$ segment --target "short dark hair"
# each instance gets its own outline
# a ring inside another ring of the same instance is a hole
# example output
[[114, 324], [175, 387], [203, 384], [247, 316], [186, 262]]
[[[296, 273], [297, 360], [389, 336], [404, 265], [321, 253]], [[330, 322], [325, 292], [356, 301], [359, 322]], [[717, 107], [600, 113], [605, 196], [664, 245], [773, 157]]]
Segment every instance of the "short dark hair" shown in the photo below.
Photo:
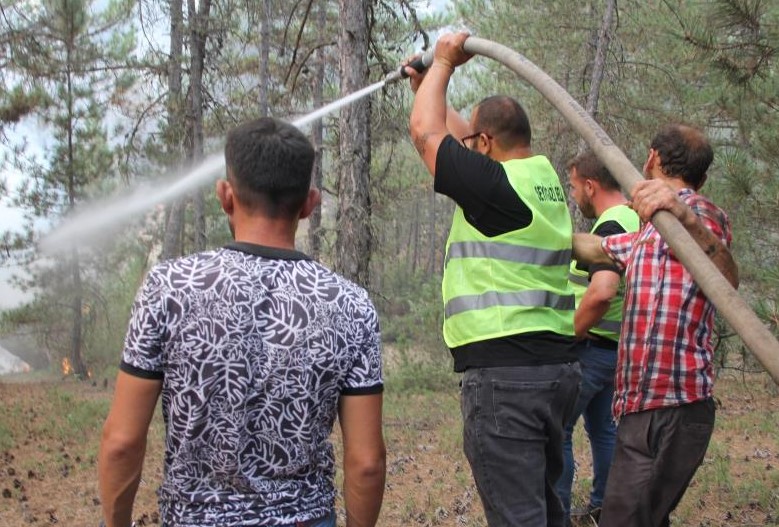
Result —
[[621, 190], [620, 186], [608, 169], [600, 160], [593, 151], [587, 150], [569, 160], [566, 167], [569, 171], [575, 167], [579, 176], [584, 179], [589, 179], [597, 181], [604, 190]]
[[484, 98], [477, 106], [474, 125], [477, 131], [483, 131], [492, 135], [502, 148], [508, 148], [514, 146], [529, 146], [531, 142], [531, 131], [528, 117], [522, 106], [512, 97], [500, 95]]
[[668, 177], [680, 178], [697, 190], [705, 180], [707, 170], [713, 159], [713, 149], [702, 131], [691, 126], [678, 124], [672, 124], [663, 128], [651, 141], [650, 148], [656, 150], [659, 156], [661, 170]]
[[270, 217], [293, 217], [298, 214], [305, 201], [310, 187], [314, 156], [314, 148], [306, 136], [296, 127], [282, 120], [270, 117], [264, 117], [241, 124], [228, 132], [225, 148], [225, 156], [228, 178], [240, 203], [253, 210], [261, 210]]

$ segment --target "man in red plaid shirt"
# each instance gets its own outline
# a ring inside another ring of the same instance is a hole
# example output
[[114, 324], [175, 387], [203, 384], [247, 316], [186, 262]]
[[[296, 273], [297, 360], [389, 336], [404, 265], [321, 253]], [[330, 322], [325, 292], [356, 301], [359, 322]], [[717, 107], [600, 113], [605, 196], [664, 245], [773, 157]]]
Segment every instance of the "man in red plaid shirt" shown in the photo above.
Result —
[[735, 288], [738, 283], [738, 271], [730, 253], [731, 226], [725, 213], [696, 191], [703, 185], [713, 154], [710, 144], [698, 129], [681, 125], [670, 125], [653, 138], [644, 168], [646, 180], [636, 184], [632, 192], [632, 206], [645, 223], [638, 233], [629, 233], [601, 238], [585, 234], [574, 236], [574, 254], [579, 261], [612, 261], [625, 270], [626, 290], [615, 380], [614, 416], [619, 422], [616, 447], [607, 485], [600, 522], [601, 527], [642, 527], [669, 526], [669, 516], [680, 500], [704, 456], [713, 430], [714, 416], [711, 338], [715, 309], [649, 221], [656, 211], [662, 209], [672, 212]]

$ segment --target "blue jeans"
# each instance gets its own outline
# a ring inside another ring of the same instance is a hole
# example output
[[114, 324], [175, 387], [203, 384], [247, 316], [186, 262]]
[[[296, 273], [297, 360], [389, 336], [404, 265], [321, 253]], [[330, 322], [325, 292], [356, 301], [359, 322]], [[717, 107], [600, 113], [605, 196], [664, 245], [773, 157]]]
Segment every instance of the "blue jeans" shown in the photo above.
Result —
[[561, 503], [553, 488], [562, 471], [562, 445], [564, 424], [570, 419], [578, 393], [580, 376], [579, 364], [573, 363], [548, 365], [486, 368], [473, 368], [465, 371], [462, 382], [461, 403], [464, 431], [464, 451], [469, 462], [484, 508], [489, 527], [508, 527], [563, 526], [565, 520]]
[[555, 487], [562, 501], [566, 516], [570, 513], [572, 485], [575, 470], [572, 439], [574, 427], [580, 415], [584, 417], [584, 425], [591, 445], [594, 479], [589, 503], [591, 507], [602, 507], [603, 500], [616, 439], [616, 426], [613, 419], [611, 409], [614, 391], [614, 379], [617, 357], [617, 350], [600, 347], [589, 338], [580, 343], [578, 350], [582, 376], [580, 392], [572, 418], [565, 427], [563, 474]]

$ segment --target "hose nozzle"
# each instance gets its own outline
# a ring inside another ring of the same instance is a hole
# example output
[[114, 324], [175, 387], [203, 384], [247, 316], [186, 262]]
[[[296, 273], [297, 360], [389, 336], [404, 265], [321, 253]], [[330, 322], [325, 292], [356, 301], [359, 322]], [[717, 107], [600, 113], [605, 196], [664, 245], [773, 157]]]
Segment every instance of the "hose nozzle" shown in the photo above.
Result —
[[432, 48], [405, 66], [402, 66], [397, 70], [388, 74], [385, 78], [385, 83], [391, 83], [408, 77], [405, 71], [405, 67], [410, 67], [419, 72], [426, 70], [433, 62], [433, 51]]

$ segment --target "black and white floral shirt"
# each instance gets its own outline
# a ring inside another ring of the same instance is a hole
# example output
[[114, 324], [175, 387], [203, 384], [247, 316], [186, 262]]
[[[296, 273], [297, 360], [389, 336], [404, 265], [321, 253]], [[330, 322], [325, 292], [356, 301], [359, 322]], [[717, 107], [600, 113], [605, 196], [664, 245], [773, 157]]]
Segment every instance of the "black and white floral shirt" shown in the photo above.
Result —
[[161, 263], [151, 270], [134, 303], [121, 366], [122, 371], [141, 377], [163, 379], [162, 407], [166, 430], [165, 474], [159, 495], [163, 523], [182, 527], [283, 525], [327, 515], [334, 505], [334, 455], [328, 438], [333, 428], [339, 396], [380, 393], [383, 389], [379, 329], [376, 311], [364, 290], [298, 252], [234, 242], [225, 248]]

